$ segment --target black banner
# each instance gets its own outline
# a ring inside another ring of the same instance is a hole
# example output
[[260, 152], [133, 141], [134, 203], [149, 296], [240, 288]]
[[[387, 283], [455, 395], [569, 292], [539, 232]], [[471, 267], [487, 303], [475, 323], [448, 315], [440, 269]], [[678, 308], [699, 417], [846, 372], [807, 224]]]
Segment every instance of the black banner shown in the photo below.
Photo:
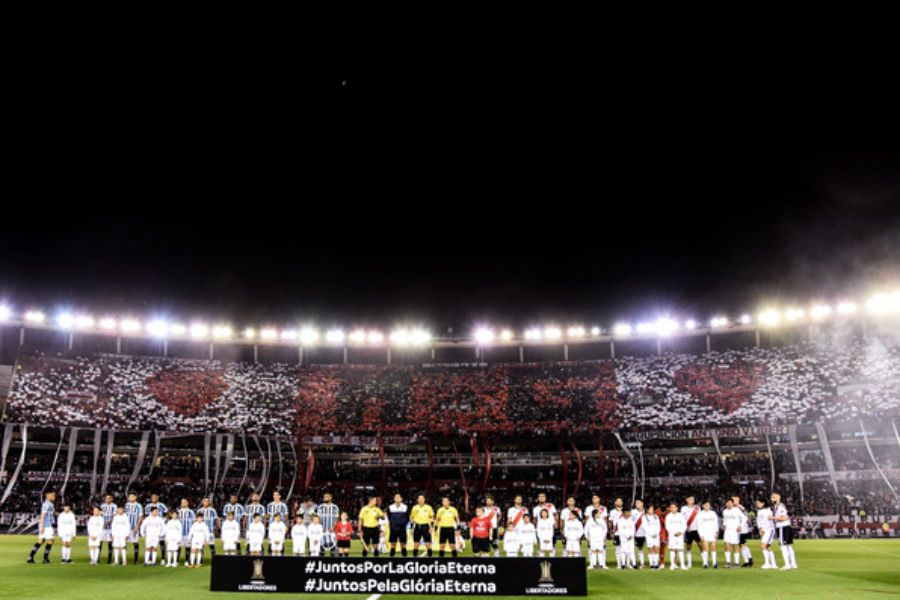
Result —
[[210, 589], [214, 591], [241, 592], [281, 592], [319, 594], [339, 593], [384, 594], [520, 595], [587, 595], [586, 565], [583, 558], [466, 558], [462, 559], [432, 558], [335, 558], [252, 556], [231, 556], [215, 555], [212, 561]]

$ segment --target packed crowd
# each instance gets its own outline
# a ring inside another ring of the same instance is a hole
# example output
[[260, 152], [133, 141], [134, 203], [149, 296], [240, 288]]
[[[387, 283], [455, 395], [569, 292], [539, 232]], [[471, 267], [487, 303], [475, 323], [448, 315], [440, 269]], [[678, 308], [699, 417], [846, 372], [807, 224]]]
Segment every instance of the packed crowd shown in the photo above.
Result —
[[693, 428], [751, 424], [778, 424], [863, 418], [876, 419], [900, 415], [900, 398], [896, 391], [900, 375], [900, 347], [873, 339], [837, 344], [814, 343], [771, 349], [756, 348], [696, 355], [680, 354], [571, 363], [511, 364], [480, 367], [326, 366], [272, 365], [116, 357], [67, 359], [40, 357], [21, 360], [7, 404], [7, 419], [16, 422], [139, 430], [238, 432], [273, 434], [395, 434], [416, 435], [489, 433], [503, 435], [585, 434], [604, 430]]

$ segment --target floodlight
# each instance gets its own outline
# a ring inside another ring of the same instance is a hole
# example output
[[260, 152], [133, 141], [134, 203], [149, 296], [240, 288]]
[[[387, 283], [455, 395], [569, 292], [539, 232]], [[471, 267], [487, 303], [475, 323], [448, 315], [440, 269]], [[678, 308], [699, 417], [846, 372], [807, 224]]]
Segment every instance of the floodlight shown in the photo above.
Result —
[[278, 331], [273, 328], [263, 328], [260, 333], [260, 337], [264, 340], [270, 341], [277, 339], [278, 335]]
[[567, 337], [572, 338], [581, 338], [585, 336], [585, 331], [584, 327], [580, 326], [574, 326], [568, 328], [567, 333]]
[[8, 319], [11, 315], [11, 309], [6, 305], [0, 305], [0, 321], [4, 321]]
[[[146, 324], [146, 331], [155, 337], [164, 337], [168, 334], [169, 328], [168, 324], [164, 321], [160, 319], [155, 319]], [[124, 331], [126, 321], [123, 321], [121, 325], [122, 330]]]
[[30, 310], [25, 313], [24, 317], [26, 321], [39, 324], [44, 322], [46, 317], [43, 312], [35, 310]]
[[540, 329], [536, 328], [529, 328], [524, 333], [524, 338], [527, 340], [538, 340], [542, 338], [542, 333]]
[[280, 337], [282, 341], [291, 341], [296, 340], [298, 335], [296, 330], [292, 329], [288, 329], [280, 331]]
[[750, 324], [752, 320], [751, 316], [747, 314], [743, 314], [740, 318], [740, 323], [744, 325], [746, 325]]
[[544, 329], [544, 335], [547, 339], [554, 340], [558, 339], [562, 336], [562, 332], [560, 328], [553, 326], [549, 326]]
[[227, 339], [231, 337], [233, 333], [232, 328], [227, 325], [220, 325], [213, 326], [212, 334], [215, 339]]
[[837, 312], [842, 315], [848, 315], [855, 314], [857, 310], [857, 306], [855, 302], [843, 301], [837, 304]]
[[100, 328], [106, 330], [115, 330], [118, 324], [115, 318], [110, 317], [100, 318], [99, 324]]
[[831, 307], [827, 305], [815, 305], [811, 308], [810, 313], [813, 318], [818, 320], [826, 317], [830, 315], [832, 311]]
[[245, 328], [243, 332], [243, 336], [245, 339], [249, 339], [251, 340], [256, 338], [257, 333], [255, 329], [253, 328]]
[[614, 326], [613, 332], [615, 336], [630, 336], [632, 332], [632, 326], [627, 323], [619, 323]]
[[208, 336], [209, 332], [209, 327], [202, 323], [193, 323], [190, 328], [190, 336], [195, 339], [202, 339]]
[[183, 324], [178, 323], [170, 325], [170, 330], [171, 334], [179, 336], [184, 336], [187, 332], [187, 327]]
[[123, 332], [131, 333], [139, 331], [141, 328], [141, 324], [138, 320], [129, 318], [125, 318], [120, 321], [120, 327]]
[[79, 315], [75, 317], [75, 327], [82, 329], [86, 329], [94, 327], [95, 321], [93, 317], [89, 315]]
[[668, 336], [673, 334], [678, 328], [678, 324], [673, 319], [666, 317], [662, 317], [657, 320], [655, 324], [655, 329], [658, 335], [663, 336]]
[[592, 336], [597, 337], [601, 335], [601, 328], [597, 326], [595, 326], [591, 328], [591, 334]]
[[326, 332], [326, 342], [333, 344], [342, 344], [345, 338], [345, 334], [343, 330], [339, 329], [332, 329]]
[[368, 333], [368, 343], [374, 345], [380, 345], [384, 340], [384, 335], [381, 331], [373, 330]]
[[420, 346], [428, 344], [431, 339], [431, 334], [424, 329], [420, 328], [415, 328], [410, 334], [410, 342], [414, 345]]
[[512, 330], [508, 329], [505, 329], [501, 331], [500, 336], [501, 340], [506, 341], [510, 341], [514, 338], [514, 334]]
[[762, 325], [771, 327], [776, 326], [780, 323], [781, 317], [780, 313], [774, 309], [767, 309], [760, 313], [758, 319]]
[[477, 343], [481, 345], [486, 345], [491, 343], [494, 339], [495, 334], [493, 330], [489, 328], [485, 327], [480, 327], [475, 330], [474, 334], [474, 338]]
[[73, 327], [74, 323], [74, 317], [69, 313], [60, 313], [56, 318], [56, 322], [58, 326], [65, 329], [69, 329]]
[[319, 332], [315, 328], [306, 326], [308, 327], [303, 327], [300, 331], [299, 336], [301, 343], [305, 346], [312, 345], [318, 340], [319, 336]]
[[365, 343], [366, 339], [366, 334], [364, 330], [358, 329], [350, 333], [349, 338], [350, 342], [356, 344], [361, 344]]
[[711, 319], [710, 324], [711, 328], [719, 328], [724, 327], [728, 325], [728, 321], [727, 317], [719, 315]]
[[696, 328], [697, 324], [695, 320], [693, 319], [688, 319], [685, 323], [685, 328], [689, 330], [693, 330]]

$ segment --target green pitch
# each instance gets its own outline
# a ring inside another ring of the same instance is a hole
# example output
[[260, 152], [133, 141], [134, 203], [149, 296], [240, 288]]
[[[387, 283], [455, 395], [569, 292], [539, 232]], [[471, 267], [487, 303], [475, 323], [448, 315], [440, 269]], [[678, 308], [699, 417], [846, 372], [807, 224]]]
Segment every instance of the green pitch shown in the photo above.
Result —
[[[589, 598], [606, 598], [648, 600], [713, 599], [717, 598], [774, 599], [808, 598], [817, 600], [879, 598], [900, 598], [900, 539], [884, 540], [832, 540], [800, 541], [795, 544], [800, 570], [787, 572], [762, 570], [758, 568], [712, 571], [699, 569], [700, 558], [696, 551], [692, 571], [588, 571]], [[133, 566], [113, 567], [105, 564], [105, 546], [102, 565], [88, 565], [85, 537], [76, 538], [73, 555], [74, 564], [60, 564], [58, 544], [51, 554], [52, 564], [25, 564], [25, 558], [35, 538], [28, 536], [0, 536], [0, 598], [35, 599], [67, 598], [88, 600], [131, 599], [175, 600], [185, 598], [241, 598], [245, 600], [255, 597], [284, 598], [299, 597], [311, 599], [314, 595], [229, 593], [209, 593], [209, 566], [196, 569]], [[365, 600], [366, 595], [327, 595], [324, 600]], [[399, 599], [414, 600], [425, 596], [382, 596], [383, 600]], [[761, 558], [753, 543], [756, 564], [761, 563]], [[614, 561], [610, 545], [609, 557]], [[354, 546], [354, 556], [360, 550]], [[780, 552], [775, 550], [781, 564]]]

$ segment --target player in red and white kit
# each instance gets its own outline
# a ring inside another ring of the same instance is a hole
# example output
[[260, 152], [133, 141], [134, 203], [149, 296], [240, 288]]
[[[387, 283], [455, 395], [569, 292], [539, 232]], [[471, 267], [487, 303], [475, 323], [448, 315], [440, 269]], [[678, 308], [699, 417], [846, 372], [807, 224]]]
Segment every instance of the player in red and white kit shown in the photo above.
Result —
[[500, 508], [495, 504], [494, 499], [491, 495], [487, 495], [485, 499], [485, 505], [483, 508], [483, 516], [491, 518], [490, 544], [496, 557], [500, 557], [499, 544], [499, 534]]
[[700, 537], [698, 530], [698, 519], [701, 509], [700, 505], [696, 505], [694, 496], [687, 496], [685, 505], [681, 507], [680, 512], [684, 518], [686, 525], [686, 530], [684, 534], [685, 555], [687, 568], [692, 568], [692, 547], [695, 542], [699, 545]]

